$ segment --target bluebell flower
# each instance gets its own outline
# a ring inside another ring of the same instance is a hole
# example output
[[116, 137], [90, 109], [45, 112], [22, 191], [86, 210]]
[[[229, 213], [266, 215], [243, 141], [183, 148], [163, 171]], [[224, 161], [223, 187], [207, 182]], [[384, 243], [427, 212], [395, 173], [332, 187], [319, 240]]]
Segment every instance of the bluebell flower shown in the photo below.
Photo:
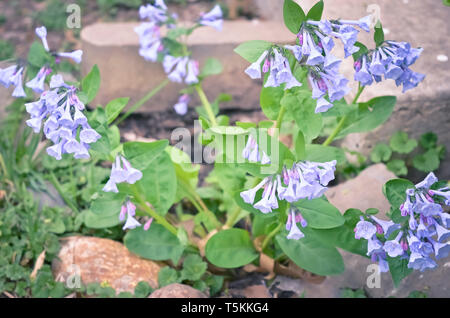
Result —
[[149, 4], [145, 5], [142, 5], [139, 10], [139, 15], [142, 20], [146, 19], [152, 22], [162, 24], [168, 20], [167, 6], [165, 5], [164, 1], [160, 0], [156, 0], [154, 5]]
[[385, 242], [383, 248], [386, 253], [391, 257], [395, 257], [400, 256], [404, 254], [404, 250], [401, 244], [400, 245], [400, 240], [404, 232], [400, 231], [394, 240], [389, 240]]
[[128, 160], [124, 157], [119, 154], [115, 157], [115, 161], [112, 165], [112, 167], [109, 180], [108, 181], [103, 188], [103, 191], [108, 192], [118, 192], [116, 184], [124, 182], [131, 184], [133, 184], [142, 178], [142, 172], [132, 167]]
[[210, 12], [202, 14], [200, 20], [199, 19], [199, 24], [206, 26], [210, 26], [214, 28], [219, 31], [223, 30], [222, 29], [223, 21], [223, 14], [221, 9], [219, 5], [215, 5], [215, 6]]
[[133, 229], [140, 226], [142, 225], [134, 218], [135, 214], [135, 210], [136, 208], [134, 204], [129, 201], [126, 203], [127, 217], [126, 222], [122, 229], [124, 230], [129, 229]]
[[374, 225], [370, 222], [364, 220], [362, 216], [361, 216], [359, 221], [356, 225], [355, 230], [354, 228], [355, 234], [355, 238], [358, 239], [363, 238], [368, 240], [370, 239], [376, 234], [377, 230], [375, 225]]
[[34, 91], [38, 93], [42, 93], [45, 89], [44, 87], [46, 76], [50, 74], [52, 71], [51, 69], [45, 66], [43, 67], [42, 67], [34, 78], [26, 83], [26, 86], [30, 88]]
[[378, 269], [379, 273], [388, 272], [389, 270], [389, 265], [386, 259], [386, 254], [384, 251], [380, 251], [378, 252], [374, 252], [371, 256], [371, 260], [374, 262], [378, 262]]
[[297, 223], [298, 218], [297, 218], [295, 209], [291, 208], [289, 214], [288, 223], [287, 221], [286, 228], [289, 232], [287, 236], [287, 239], [292, 240], [298, 240], [304, 237], [305, 236], [303, 232], [298, 228]]
[[185, 83], [189, 85], [198, 83], [199, 81], [197, 76], [199, 75], [199, 65], [198, 61], [192, 60], [190, 60], [187, 65], [187, 74], [185, 79]]
[[179, 97], [177, 104], [174, 105], [174, 109], [177, 114], [183, 116], [187, 113], [188, 109], [188, 104], [190, 100], [190, 98], [188, 94], [184, 94]]
[[42, 26], [35, 29], [35, 31], [36, 35], [40, 38], [44, 47], [47, 52], [49, 51], [49, 48], [47, 40], [47, 30], [45, 26]]
[[260, 56], [257, 61], [251, 64], [245, 71], [246, 74], [250, 76], [250, 78], [254, 79], [258, 79], [261, 78], [261, 62], [262, 64], [265, 60], [269, 52], [270, 51], [266, 50]]
[[62, 57], [72, 59], [74, 62], [78, 64], [81, 63], [82, 59], [83, 51], [81, 50], [76, 50], [72, 52], [61, 52], [56, 54], [60, 57]]
[[377, 223], [376, 224], [380, 225], [383, 231], [382, 235], [383, 234], [387, 237], [389, 237], [391, 234], [392, 233], [400, 228], [400, 225], [395, 223], [392, 221], [391, 220], [389, 221], [382, 220], [372, 215], [371, 218], [373, 220]]
[[375, 253], [378, 253], [383, 251], [383, 243], [375, 237], [377, 236], [375, 235], [374, 235], [368, 239], [367, 251], [367, 255], [370, 256]]

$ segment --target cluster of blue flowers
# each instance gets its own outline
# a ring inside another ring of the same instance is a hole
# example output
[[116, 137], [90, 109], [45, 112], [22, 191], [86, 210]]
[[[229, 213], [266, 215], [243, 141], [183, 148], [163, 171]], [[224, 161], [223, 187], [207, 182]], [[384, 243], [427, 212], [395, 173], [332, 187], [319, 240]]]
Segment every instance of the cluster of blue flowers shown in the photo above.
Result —
[[[279, 207], [278, 200], [284, 200], [290, 203], [296, 202], [302, 199], [308, 199], [310, 200], [321, 197], [325, 192], [330, 181], [334, 179], [336, 161], [322, 163], [306, 161], [301, 161], [293, 164], [292, 168], [283, 168], [282, 174], [278, 174], [266, 177], [257, 185], [253, 188], [240, 193], [241, 198], [248, 204], [251, 204], [256, 209], [266, 214], [271, 212]], [[258, 145], [253, 137], [249, 136], [248, 142], [242, 153], [243, 157], [251, 162], [259, 162], [263, 164], [270, 164], [270, 159], [263, 151], [260, 155], [260, 150]], [[298, 234], [298, 230], [294, 223], [288, 221], [289, 229]], [[255, 203], [255, 199], [257, 192], [263, 188], [262, 199]], [[300, 213], [294, 220], [303, 220], [302, 225], [307, 226]], [[291, 234], [288, 238], [298, 237], [298, 235]], [[295, 211], [295, 215], [299, 214]]]
[[[111, 192], [118, 193], [119, 191], [117, 187], [117, 184], [125, 182], [129, 184], [134, 184], [144, 176], [141, 171], [132, 167], [129, 161], [122, 155], [118, 154], [115, 159], [115, 161], [112, 166], [109, 179], [105, 185], [102, 190], [105, 192]], [[119, 215], [119, 220], [124, 221], [126, 216], [126, 221], [123, 227], [123, 230], [129, 229], [133, 229], [142, 225], [135, 218], [135, 212], [136, 208], [134, 204], [128, 199], [127, 202], [122, 206], [121, 211]], [[152, 218], [146, 222], [144, 226], [144, 230], [148, 230], [153, 220]]]
[[331, 53], [335, 45], [333, 38], [340, 39], [344, 45], [345, 57], [349, 57], [360, 49], [355, 45], [359, 31], [353, 26], [356, 25], [369, 33], [370, 15], [358, 21], [337, 20], [333, 21], [324, 20], [320, 21], [308, 21], [303, 24], [297, 36], [299, 44], [293, 45], [286, 45], [282, 48], [273, 48], [263, 53], [258, 60], [246, 69], [246, 73], [253, 79], [261, 78], [261, 66], [263, 74], [270, 71], [264, 87], [277, 87], [285, 83], [285, 89], [301, 86], [293, 74], [284, 50], [290, 50], [300, 65], [308, 68], [308, 78], [312, 88], [313, 98], [317, 100], [316, 113], [325, 112], [333, 106], [332, 102], [342, 98], [351, 90], [347, 85], [349, 81], [339, 73], [339, 67], [342, 61]]
[[[198, 83], [199, 67], [199, 62], [189, 57], [191, 56], [173, 56], [164, 47], [160, 29], [165, 24], [169, 29], [174, 28], [177, 18], [175, 14], [170, 15], [168, 9], [163, 0], [156, 0], [154, 5], [149, 4], [142, 6], [139, 11], [140, 18], [146, 21], [135, 28], [135, 32], [139, 35], [140, 47], [139, 53], [146, 61], [157, 62], [158, 56], [162, 57], [164, 71], [168, 74], [168, 79], [173, 82], [178, 83], [183, 83], [190, 85]], [[223, 15], [220, 6], [216, 5], [210, 12], [202, 14], [199, 20], [197, 21], [197, 25], [211, 26], [220, 31], [223, 23]], [[174, 107], [176, 112], [181, 115], [186, 115], [188, 99], [183, 95]]]
[[[406, 190], [406, 200], [400, 207], [401, 215], [409, 218], [402, 224], [380, 220], [372, 216], [366, 221], [362, 216], [355, 229], [355, 235], [356, 239], [364, 238], [368, 240], [368, 255], [372, 257], [372, 261], [378, 261], [380, 265], [380, 271], [385, 272], [390, 269], [386, 260], [387, 255], [391, 257], [400, 257], [408, 260], [408, 268], [424, 271], [424, 270], [436, 268], [437, 264], [433, 258], [438, 259], [447, 257], [450, 252], [450, 243], [445, 241], [450, 237], [450, 215], [444, 212], [442, 205], [450, 205], [450, 188], [446, 187], [436, 190], [430, 189], [439, 181], [434, 174], [430, 173], [423, 181], [415, 185], [415, 188]], [[383, 235], [385, 239], [384, 244], [377, 238], [377, 234]], [[394, 238], [390, 237], [394, 234]]]
[[40, 99], [37, 101], [25, 104], [27, 112], [30, 114], [31, 118], [25, 122], [31, 127], [35, 133], [39, 133], [43, 123], [43, 130], [46, 137], [55, 144], [47, 149], [47, 153], [51, 156], [58, 160], [62, 159], [62, 154], [66, 153], [73, 154], [75, 159], [85, 159], [90, 157], [88, 150], [90, 144], [96, 142], [101, 136], [93, 129], [89, 125], [86, 117], [82, 112], [85, 108], [84, 104], [80, 101], [76, 94], [77, 90], [74, 86], [67, 85], [63, 80], [62, 75], [52, 75], [50, 83], [50, 89], [42, 93]]
[[412, 48], [410, 44], [406, 42], [387, 41], [378, 48], [368, 53], [363, 55], [353, 64], [356, 72], [354, 78], [364, 86], [371, 85], [374, 81], [378, 82], [382, 81], [382, 75], [386, 80], [389, 79], [395, 80], [397, 86], [403, 85], [403, 93], [417, 86], [425, 77], [425, 75], [413, 71], [409, 68], [419, 57], [423, 49], [421, 48]]
[[[26, 97], [26, 93], [23, 87], [23, 77], [25, 72], [26, 64], [19, 61], [19, 63], [0, 70], [0, 84], [7, 88], [12, 84], [15, 88], [13, 91], [12, 96], [17, 98]], [[37, 74], [36, 77], [26, 83], [25, 85], [37, 93], [43, 93], [46, 77], [52, 73], [52, 69], [48, 65], [44, 65]], [[56, 57], [56, 62], [59, 62], [59, 57], [69, 58], [80, 64], [83, 52], [80, 49], [72, 52], [62, 52], [56, 53], [52, 52], [52, 56]], [[41, 40], [45, 50], [50, 53], [50, 51], [46, 37], [47, 37], [47, 29], [43, 26], [36, 28], [35, 33]]]

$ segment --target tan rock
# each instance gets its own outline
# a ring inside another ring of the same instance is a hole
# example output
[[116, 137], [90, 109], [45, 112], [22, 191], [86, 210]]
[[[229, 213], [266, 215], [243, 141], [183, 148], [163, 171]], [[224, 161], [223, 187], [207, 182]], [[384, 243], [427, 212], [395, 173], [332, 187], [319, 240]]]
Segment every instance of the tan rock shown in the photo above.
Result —
[[388, 170], [384, 164], [376, 164], [364, 170], [355, 178], [339, 185], [335, 187], [332, 187], [325, 193], [330, 202], [338, 208], [343, 214], [347, 209], [354, 208], [364, 211], [370, 208], [375, 208], [380, 210], [380, 213], [384, 214], [390, 210], [390, 204], [384, 196], [382, 190], [384, 184], [388, 181], [397, 177], [394, 174]]
[[163, 287], [154, 291], [148, 298], [207, 298], [207, 296], [198, 290], [193, 288], [190, 286], [182, 284], [175, 283]]
[[68, 282], [76, 275], [80, 275], [81, 281], [85, 284], [96, 282], [106, 284], [115, 289], [117, 293], [127, 291], [133, 293], [136, 285], [141, 281], [147, 281], [154, 289], [158, 285], [157, 281], [160, 265], [152, 261], [143, 259], [133, 254], [122, 244], [112, 240], [93, 237], [73, 236], [61, 239], [62, 246], [57, 258], [53, 262], [52, 267], [53, 275], [57, 281]]

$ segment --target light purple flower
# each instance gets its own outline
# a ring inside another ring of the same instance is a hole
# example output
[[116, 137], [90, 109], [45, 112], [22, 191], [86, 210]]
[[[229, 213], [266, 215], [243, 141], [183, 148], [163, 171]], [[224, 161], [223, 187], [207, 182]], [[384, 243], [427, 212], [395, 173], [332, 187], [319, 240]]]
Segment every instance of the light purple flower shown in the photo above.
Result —
[[222, 11], [219, 5], [215, 5], [215, 6], [210, 12], [203, 14], [202, 15], [199, 21], [200, 25], [210, 26], [214, 28], [219, 31], [223, 30], [222, 29], [223, 19], [222, 20], [223, 15]]
[[82, 59], [83, 51], [81, 50], [75, 50], [77, 51], [69, 52], [63, 52], [56, 54], [60, 57], [68, 58], [73, 60], [74, 62], [78, 64], [81, 63]]
[[190, 100], [190, 98], [188, 94], [184, 94], [179, 97], [177, 104], [174, 105], [174, 109], [177, 114], [183, 116], [187, 113], [188, 109], [188, 104]]
[[375, 225], [374, 225], [370, 222], [366, 221], [361, 217], [360, 216], [360, 221], [356, 224], [355, 231], [355, 238], [358, 239], [362, 238], [367, 239], [367, 240], [371, 238], [376, 234], [377, 230]]
[[44, 47], [47, 52], [49, 51], [49, 48], [47, 40], [47, 30], [45, 26], [42, 26], [35, 29], [35, 31], [36, 35], [40, 38]]

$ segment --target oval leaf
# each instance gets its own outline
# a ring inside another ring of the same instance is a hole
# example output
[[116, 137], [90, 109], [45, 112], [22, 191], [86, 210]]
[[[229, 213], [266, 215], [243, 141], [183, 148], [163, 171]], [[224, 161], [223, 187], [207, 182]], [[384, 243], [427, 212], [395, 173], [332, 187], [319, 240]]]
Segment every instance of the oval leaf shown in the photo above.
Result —
[[307, 221], [309, 227], [317, 229], [328, 229], [338, 227], [344, 224], [345, 220], [341, 214], [338, 209], [324, 199], [318, 198], [319, 199], [309, 200], [305, 199], [299, 201], [294, 204], [297, 208], [299, 208], [302, 214]]
[[236, 268], [250, 263], [258, 257], [258, 254], [253, 245], [248, 232], [241, 229], [229, 229], [227, 230], [221, 231], [210, 238], [206, 246], [205, 251], [206, 257], [213, 265], [224, 268]]

